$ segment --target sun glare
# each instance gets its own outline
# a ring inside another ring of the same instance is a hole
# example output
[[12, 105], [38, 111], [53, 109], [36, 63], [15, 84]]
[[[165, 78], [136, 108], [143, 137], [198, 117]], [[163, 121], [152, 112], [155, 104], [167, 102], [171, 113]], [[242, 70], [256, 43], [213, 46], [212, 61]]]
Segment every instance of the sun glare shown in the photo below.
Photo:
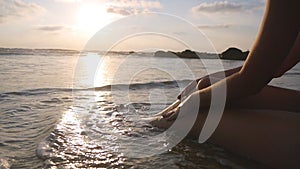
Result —
[[83, 4], [80, 8], [77, 18], [77, 28], [82, 31], [89, 34], [93, 34], [94, 33], [106, 25], [113, 21], [114, 17], [114, 16], [106, 12], [106, 10], [105, 5], [95, 4]]

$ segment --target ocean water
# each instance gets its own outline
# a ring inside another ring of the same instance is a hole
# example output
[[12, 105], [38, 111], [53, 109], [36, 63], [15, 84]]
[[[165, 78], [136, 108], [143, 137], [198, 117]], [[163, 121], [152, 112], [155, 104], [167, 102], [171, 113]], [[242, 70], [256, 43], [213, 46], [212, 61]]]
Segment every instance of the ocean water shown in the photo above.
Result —
[[[207, 72], [213, 72], [242, 65], [243, 61], [235, 61], [208, 59], [201, 60], [172, 58], [158, 58], [149, 53], [138, 53], [127, 55], [121, 53], [107, 54], [85, 53], [80, 56], [77, 52], [49, 50], [34, 50], [28, 51], [18, 50], [0, 54], [0, 79], [1, 83], [0, 92], [0, 168], [183, 168], [232, 169], [264, 168], [264, 166], [246, 158], [238, 156], [209, 143], [199, 144], [195, 140], [189, 139], [184, 140], [176, 146], [161, 154], [142, 158], [128, 156], [123, 149], [142, 138], [153, 137], [163, 132], [146, 121], [140, 120], [155, 114], [174, 101], [179, 91], [194, 78], [204, 76]], [[296, 66], [282, 77], [271, 82], [271, 84], [299, 90], [300, 86], [299, 76], [300, 72], [300, 65]], [[163, 146], [168, 144], [165, 137], [161, 136], [157, 141]], [[137, 146], [132, 150], [141, 148]]]

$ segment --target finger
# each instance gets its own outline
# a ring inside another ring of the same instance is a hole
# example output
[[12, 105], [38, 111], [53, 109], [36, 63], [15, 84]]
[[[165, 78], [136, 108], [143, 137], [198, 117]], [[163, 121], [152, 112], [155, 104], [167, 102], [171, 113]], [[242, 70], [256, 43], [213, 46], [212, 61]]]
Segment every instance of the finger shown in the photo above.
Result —
[[153, 121], [157, 121], [163, 118], [162, 116], [155, 116], [153, 117], [148, 117], [142, 118], [140, 119], [144, 122], [150, 122], [151, 123]]
[[190, 92], [191, 94], [191, 91], [195, 90], [195, 87], [196, 89], [198, 79], [196, 80], [194, 80], [189, 83], [184, 89], [181, 93], [180, 91], [180, 93], [177, 97], [178, 99], [182, 99], [182, 98], [186, 97], [186, 94], [187, 96]]
[[175, 110], [170, 110], [172, 111], [167, 112], [162, 115], [163, 118], [167, 118], [176, 112]]
[[180, 111], [177, 111], [173, 113], [168, 117], [165, 119], [168, 121], [173, 121], [177, 119], [179, 112]]
[[155, 116], [161, 116], [166, 113], [172, 110], [178, 106], [181, 102], [180, 100], [176, 100], [176, 101], [162, 111], [154, 115]]
[[163, 115], [173, 110], [174, 109], [180, 104], [180, 100], [176, 100], [176, 101], [164, 110], [159, 114], [162, 115]]

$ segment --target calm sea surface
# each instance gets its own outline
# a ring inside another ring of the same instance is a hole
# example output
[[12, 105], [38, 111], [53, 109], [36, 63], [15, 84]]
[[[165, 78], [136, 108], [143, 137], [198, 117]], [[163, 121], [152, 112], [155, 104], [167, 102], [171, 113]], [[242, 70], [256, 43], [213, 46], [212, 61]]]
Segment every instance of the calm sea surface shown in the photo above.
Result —
[[[114, 54], [104, 56], [97, 54], [84, 54], [80, 57], [76, 54], [52, 51], [45, 53], [36, 52], [29, 55], [21, 53], [7, 54], [0, 55], [0, 164], [0, 168], [122, 168], [205, 168], [209, 169], [230, 168], [238, 169], [245, 168], [265, 168], [260, 165], [243, 157], [239, 157], [211, 144], [199, 144], [194, 140], [186, 139], [176, 146], [164, 153], [144, 158], [129, 157], [122, 149], [141, 138], [155, 136], [163, 132], [139, 118], [148, 117], [158, 112], [173, 101], [182, 88], [192, 79], [203, 76], [207, 72], [213, 72], [242, 65], [242, 61], [220, 61], [213, 59], [199, 60], [195, 59], [161, 58], [154, 57], [150, 54], [143, 53], [130, 55]], [[274, 85], [300, 90], [299, 76], [300, 68], [299, 64], [281, 78], [270, 82]], [[168, 143], [163, 135], [158, 141], [162, 146]]]

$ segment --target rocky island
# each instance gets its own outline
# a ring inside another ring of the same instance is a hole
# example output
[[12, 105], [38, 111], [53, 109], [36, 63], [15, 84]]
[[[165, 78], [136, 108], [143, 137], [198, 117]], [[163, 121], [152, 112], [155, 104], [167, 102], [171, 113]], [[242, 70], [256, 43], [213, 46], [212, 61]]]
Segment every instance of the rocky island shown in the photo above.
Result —
[[249, 53], [249, 51], [247, 51], [243, 52], [243, 51], [237, 48], [232, 48], [234, 47], [230, 48], [229, 48], [225, 51], [220, 54], [219, 53], [219, 58], [221, 59], [236, 60], [246, 60], [247, 57]]
[[243, 51], [237, 48], [232, 47], [219, 54], [213, 53], [200, 52], [192, 51], [188, 49], [181, 52], [177, 52], [169, 51], [165, 52], [160, 50], [154, 53], [154, 56], [157, 57], [176, 57], [190, 59], [200, 59], [198, 58], [205, 59], [216, 59], [221, 58], [219, 59], [238, 60], [244, 60], [247, 58], [249, 51], [247, 51], [243, 52]]

